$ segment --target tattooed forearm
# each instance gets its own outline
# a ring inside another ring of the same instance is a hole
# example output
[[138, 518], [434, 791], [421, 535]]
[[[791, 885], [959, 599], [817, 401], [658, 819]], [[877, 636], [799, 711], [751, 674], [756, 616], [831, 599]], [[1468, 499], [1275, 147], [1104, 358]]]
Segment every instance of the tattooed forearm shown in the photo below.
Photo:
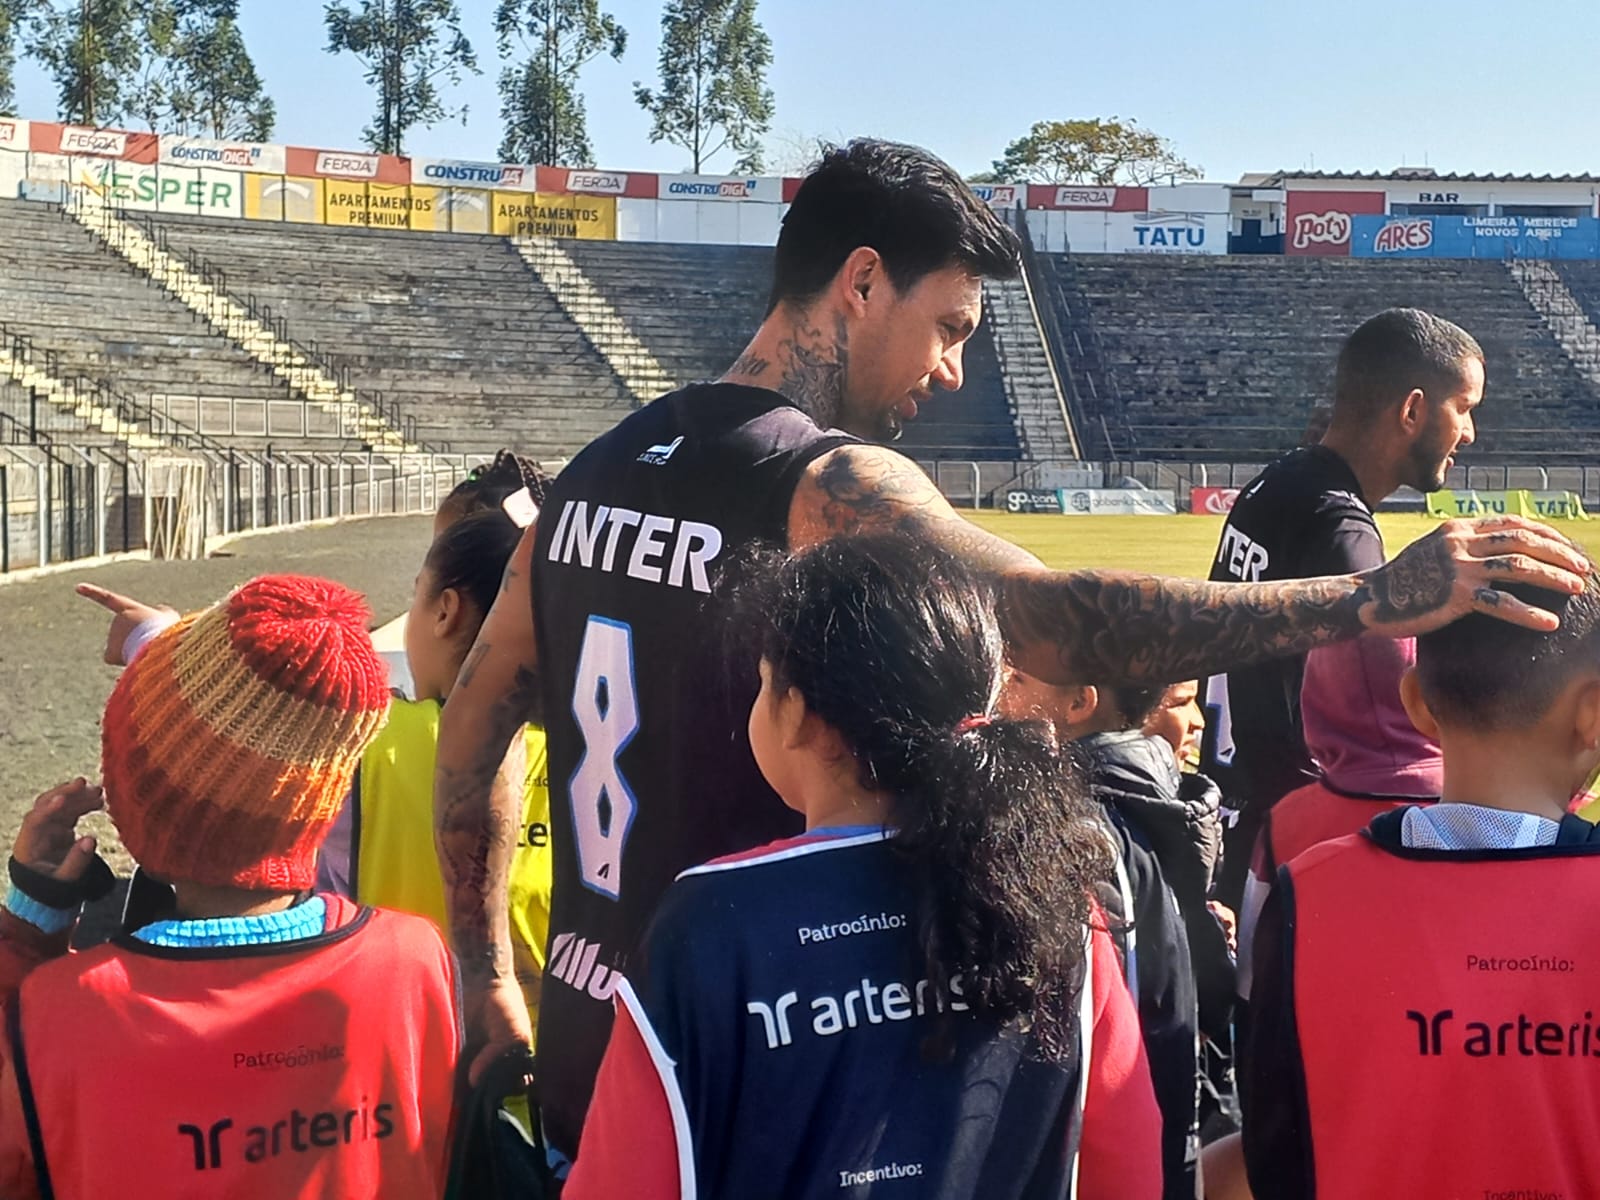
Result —
[[1127, 680], [1167, 682], [1200, 677], [1272, 657], [1303, 653], [1317, 646], [1356, 636], [1363, 631], [1362, 606], [1374, 598], [1367, 584], [1354, 577], [1258, 584], [1218, 584], [1104, 571], [1012, 573], [1001, 582], [1002, 616], [1015, 658], [1025, 670], [1031, 664], [1041, 676], [1062, 681], [1109, 683]]
[[[451, 940], [462, 965], [463, 978], [468, 987], [512, 975], [508, 915], [508, 876], [522, 817], [520, 788], [494, 788], [495, 778], [509, 746], [529, 719], [538, 695], [537, 673], [519, 666], [512, 687], [493, 701], [472, 728], [456, 728], [448, 746], [443, 737], [435, 778], [435, 835], [451, 924]], [[451, 696], [461, 718], [466, 680], [461, 680]]]

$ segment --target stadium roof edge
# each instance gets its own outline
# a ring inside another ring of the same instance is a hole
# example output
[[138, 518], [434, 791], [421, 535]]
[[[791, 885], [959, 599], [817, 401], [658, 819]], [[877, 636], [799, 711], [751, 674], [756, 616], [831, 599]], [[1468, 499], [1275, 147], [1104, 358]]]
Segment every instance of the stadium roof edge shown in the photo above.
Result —
[[1401, 168], [1395, 171], [1381, 172], [1326, 171], [1308, 170], [1278, 171], [1265, 176], [1251, 175], [1244, 177], [1253, 180], [1261, 178], [1264, 182], [1255, 186], [1281, 186], [1285, 180], [1330, 181], [1413, 182], [1417, 181], [1479, 183], [1600, 183], [1600, 176], [1589, 174], [1534, 174], [1456, 173], [1440, 172], [1430, 168]]

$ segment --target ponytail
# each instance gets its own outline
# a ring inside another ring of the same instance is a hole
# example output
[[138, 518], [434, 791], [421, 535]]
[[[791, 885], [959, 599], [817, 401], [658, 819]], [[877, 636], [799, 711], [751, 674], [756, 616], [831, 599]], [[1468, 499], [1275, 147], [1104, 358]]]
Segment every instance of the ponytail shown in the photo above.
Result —
[[811, 711], [838, 731], [854, 753], [863, 785], [891, 796], [896, 848], [916, 881], [920, 945], [929, 982], [949, 991], [958, 978], [961, 997], [973, 1010], [1028, 1032], [1038, 1055], [1058, 1059], [1076, 1052], [1075, 1001], [1080, 986], [1092, 887], [1112, 872], [1110, 851], [1079, 775], [1045, 723], [989, 718], [1003, 680], [1004, 649], [991, 595], [959, 560], [909, 538], [878, 536], [837, 540], [752, 572], [736, 610], [742, 623], [759, 631], [759, 651], [783, 686], [797, 688]]

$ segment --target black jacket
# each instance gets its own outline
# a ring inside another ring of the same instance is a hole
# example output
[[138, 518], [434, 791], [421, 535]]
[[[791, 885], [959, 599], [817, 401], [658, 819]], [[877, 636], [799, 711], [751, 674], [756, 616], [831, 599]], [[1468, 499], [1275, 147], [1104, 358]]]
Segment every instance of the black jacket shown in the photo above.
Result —
[[1235, 986], [1235, 966], [1223, 928], [1206, 905], [1221, 846], [1220, 793], [1204, 775], [1180, 775], [1169, 743], [1133, 730], [1092, 735], [1078, 741], [1095, 797], [1124, 820], [1132, 836], [1156, 856], [1164, 879], [1176, 899], [1186, 933], [1197, 994], [1200, 1029], [1217, 1044], [1226, 1046]]

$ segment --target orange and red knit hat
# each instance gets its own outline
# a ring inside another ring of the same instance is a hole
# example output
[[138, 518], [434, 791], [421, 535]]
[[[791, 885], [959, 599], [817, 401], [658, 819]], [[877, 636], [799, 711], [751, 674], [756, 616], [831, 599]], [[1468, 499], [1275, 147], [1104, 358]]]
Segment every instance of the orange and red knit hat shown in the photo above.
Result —
[[163, 880], [267, 890], [297, 890], [313, 885], [317, 850], [344, 803], [360, 757], [385, 720], [389, 698], [386, 670], [367, 633], [368, 610], [362, 598], [336, 582], [282, 574], [254, 579], [209, 609], [185, 617], [152, 640], [122, 675], [106, 705], [102, 733], [102, 768], [107, 807], [128, 850], [145, 869]]

